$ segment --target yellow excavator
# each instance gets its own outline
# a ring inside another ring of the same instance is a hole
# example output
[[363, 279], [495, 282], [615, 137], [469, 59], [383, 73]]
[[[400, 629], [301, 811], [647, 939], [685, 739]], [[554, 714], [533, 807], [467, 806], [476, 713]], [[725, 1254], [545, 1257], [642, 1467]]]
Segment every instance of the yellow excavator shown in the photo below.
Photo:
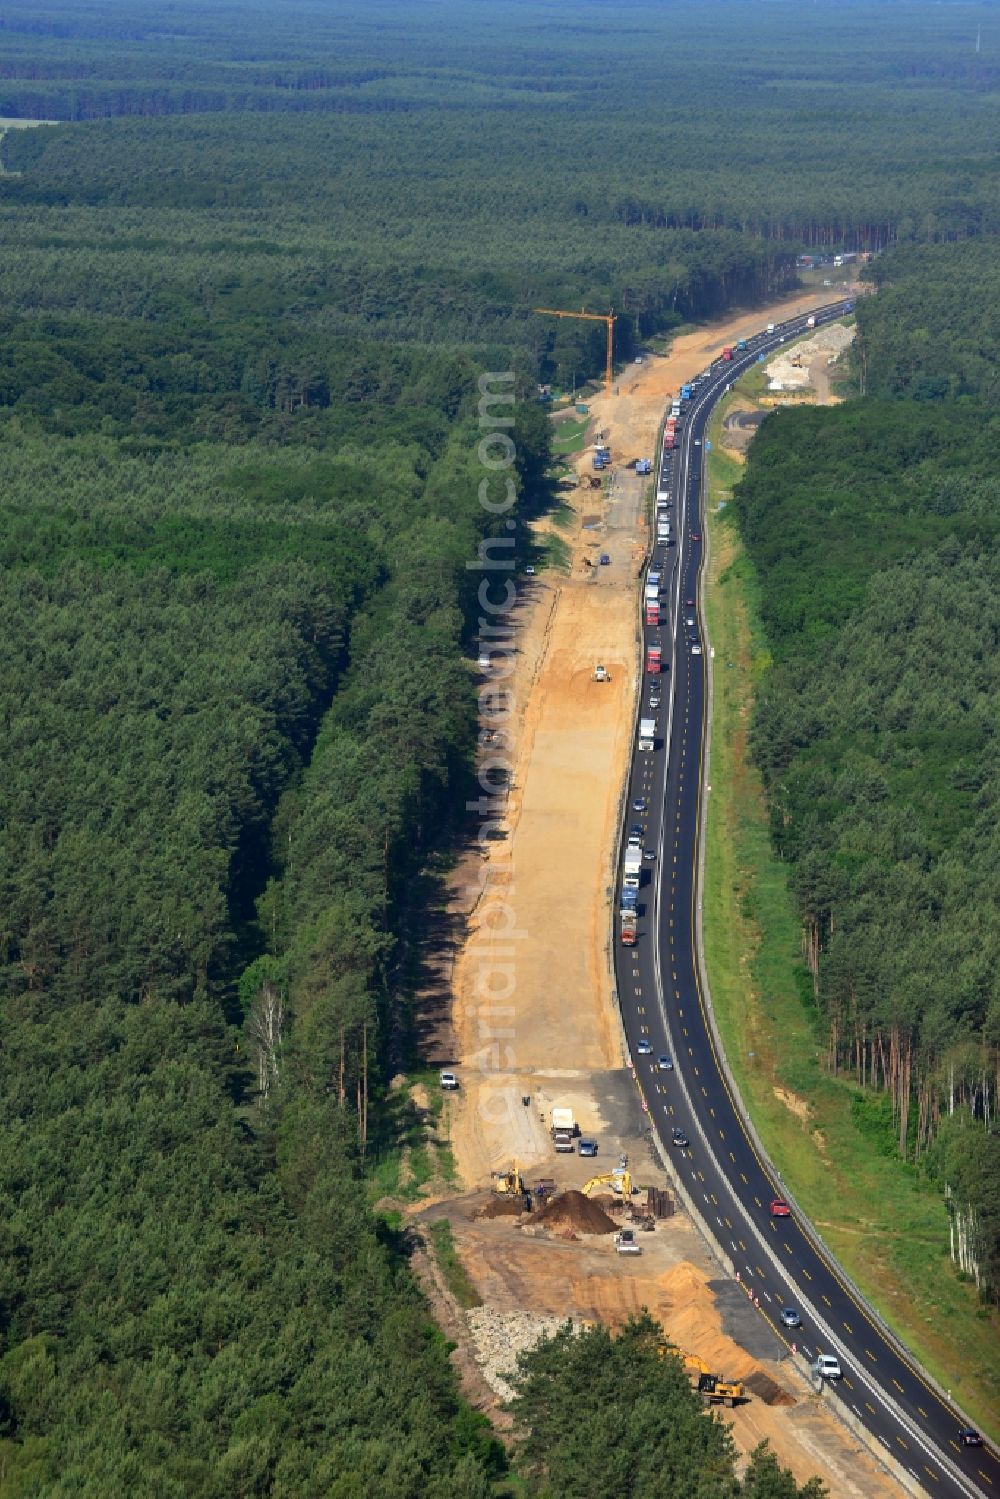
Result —
[[524, 1196], [528, 1193], [523, 1179], [515, 1160], [507, 1172], [495, 1172], [491, 1173], [493, 1181], [493, 1191], [498, 1194], [508, 1196]]
[[725, 1381], [710, 1371], [708, 1366], [696, 1355], [678, 1350], [686, 1364], [698, 1371], [697, 1387], [708, 1404], [717, 1403], [730, 1407], [749, 1400], [742, 1382]]
[[629, 1172], [625, 1170], [596, 1176], [587, 1181], [581, 1189], [583, 1194], [588, 1196], [599, 1187], [608, 1185], [615, 1194], [619, 1194], [626, 1198], [630, 1198], [637, 1189], [634, 1184]]

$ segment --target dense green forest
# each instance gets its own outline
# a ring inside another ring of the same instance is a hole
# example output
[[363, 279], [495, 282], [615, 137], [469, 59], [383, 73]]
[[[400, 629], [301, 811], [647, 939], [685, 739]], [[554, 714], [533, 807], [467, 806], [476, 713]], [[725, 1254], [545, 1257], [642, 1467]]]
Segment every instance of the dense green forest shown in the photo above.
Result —
[[513, 1411], [521, 1438], [520, 1457], [526, 1493], [541, 1499], [609, 1499], [626, 1494], [641, 1494], [656, 1499], [823, 1499], [826, 1489], [816, 1478], [799, 1487], [790, 1472], [782, 1470], [764, 1443], [754, 1451], [740, 1479], [735, 1476], [733, 1439], [725, 1425], [705, 1409], [676, 1350], [664, 1343], [659, 1326], [643, 1313], [614, 1334], [599, 1326], [576, 1334], [568, 1324], [521, 1358]]
[[[385, 6], [354, 12], [311, 0], [286, 4], [31, 0], [0, 16], [0, 114], [65, 122], [0, 133], [0, 617], [3, 624], [0, 1052], [0, 1486], [11, 1495], [485, 1495], [506, 1484], [507, 1458], [468, 1406], [407, 1266], [406, 1242], [367, 1208], [366, 1172], [396, 1142], [387, 1082], [410, 1038], [397, 965], [420, 871], [462, 815], [477, 727], [467, 657], [478, 616], [471, 559], [497, 520], [478, 503], [478, 380], [489, 369], [517, 376], [515, 524], [546, 501], [547, 421], [532, 395], [539, 375], [582, 379], [602, 368], [603, 330], [537, 318], [534, 305], [615, 307], [619, 358], [648, 336], [788, 288], [801, 247], [956, 241], [988, 292], [989, 259], [971, 239], [998, 227], [993, 111], [1000, 27], [986, 5], [821, 5], [651, 4]], [[968, 589], [964, 629], [984, 629], [971, 570], [990, 545], [988, 343], [949, 388], [975, 402], [926, 432], [927, 469], [909, 509], [897, 500], [903, 460], [885, 461], [880, 492], [911, 529], [878, 557], [905, 571], [928, 535]], [[704, 1495], [795, 1493], [765, 1453], [739, 1486], [724, 1435], [696, 1412], [673, 1364], [623, 1341], [615, 1353], [652, 1394], [617, 1415], [675, 1425], [703, 1461]], [[958, 771], [921, 813], [934, 855], [978, 838], [992, 795], [976, 696]], [[577, 1400], [584, 1366], [541, 1352], [524, 1409], [533, 1433]], [[955, 1057], [956, 1115], [982, 1138], [977, 1039], [959, 1059], [948, 1033], [933, 1057]], [[531, 1493], [564, 1492], [575, 1447], [534, 1445], [521, 1464]], [[872, 324], [868, 384], [895, 395], [916, 367], [894, 318], [894, 366]], [[787, 617], [843, 650], [842, 580], [830, 575], [821, 619], [790, 597]], [[990, 928], [967, 962], [967, 1017], [985, 1013]], [[948, 1140], [939, 1107], [918, 1133], [923, 1154]], [[869, 581], [851, 575], [859, 610]]]
[[861, 1089], [885, 1091], [885, 1145], [934, 1174], [948, 1194], [955, 1256], [983, 1288], [1000, 1297], [1000, 1135], [996, 1134], [1000, 1018], [998, 889], [1000, 777], [996, 731], [1000, 702], [1000, 498], [994, 325], [981, 311], [996, 306], [1000, 284], [988, 246], [895, 251], [874, 272], [885, 291], [860, 306], [857, 365], [874, 394], [830, 410], [784, 412], [764, 424], [736, 498], [742, 530], [761, 579], [761, 610], [774, 660], [757, 704], [752, 741], [767, 784], [775, 845], [791, 865], [832, 1068], [852, 1071]]

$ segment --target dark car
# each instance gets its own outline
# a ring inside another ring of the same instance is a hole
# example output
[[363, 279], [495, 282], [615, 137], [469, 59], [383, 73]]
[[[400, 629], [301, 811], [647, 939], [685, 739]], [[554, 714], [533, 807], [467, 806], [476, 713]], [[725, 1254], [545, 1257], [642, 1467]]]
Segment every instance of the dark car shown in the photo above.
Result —
[[610, 555], [606, 553], [601, 553], [599, 560], [601, 565], [609, 565], [611, 561]]
[[700, 542], [701, 536], [699, 532], [691, 531], [691, 540], [694, 542]]
[[644, 813], [647, 811], [647, 803], [646, 798], [640, 796], [634, 800], [632, 805], [635, 812]]
[[630, 827], [629, 834], [629, 838], [637, 838], [641, 841], [643, 837], [643, 827], [639, 824], [635, 824]]
[[980, 1433], [976, 1429], [969, 1427], [961, 1430], [958, 1435], [959, 1440], [962, 1445], [968, 1447], [979, 1447], [983, 1445], [983, 1439]]
[[675, 1127], [672, 1131], [672, 1144], [677, 1147], [688, 1147], [690, 1142], [687, 1136], [683, 1130]]

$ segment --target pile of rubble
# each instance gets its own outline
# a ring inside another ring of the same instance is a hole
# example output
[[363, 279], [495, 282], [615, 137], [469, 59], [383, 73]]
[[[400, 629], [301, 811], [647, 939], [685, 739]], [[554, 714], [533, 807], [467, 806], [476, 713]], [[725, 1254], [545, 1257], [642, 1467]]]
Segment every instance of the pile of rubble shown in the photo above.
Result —
[[[475, 1357], [488, 1384], [505, 1402], [515, 1394], [509, 1377], [516, 1370], [518, 1354], [529, 1350], [564, 1325], [565, 1319], [519, 1311], [499, 1312], [484, 1305], [467, 1311], [466, 1315], [475, 1350]], [[574, 1323], [578, 1330], [582, 1324]]]
[[833, 363], [854, 338], [855, 327], [834, 323], [817, 331], [812, 337], [783, 350], [766, 364], [765, 371], [768, 381], [768, 389], [772, 391], [792, 391], [809, 389], [811, 382], [810, 364], [826, 355], [826, 363]]

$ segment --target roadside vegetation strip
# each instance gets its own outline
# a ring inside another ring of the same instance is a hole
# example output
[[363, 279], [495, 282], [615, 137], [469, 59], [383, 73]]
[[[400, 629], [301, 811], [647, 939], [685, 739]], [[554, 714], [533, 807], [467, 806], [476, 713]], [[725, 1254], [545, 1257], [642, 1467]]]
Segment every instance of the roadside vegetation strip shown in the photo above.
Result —
[[747, 756], [753, 696], [765, 681], [771, 660], [757, 613], [757, 578], [732, 519], [717, 507], [727, 499], [743, 465], [720, 448], [725, 411], [749, 398], [739, 385], [718, 407], [711, 423], [706, 523], [711, 529], [710, 563], [704, 602], [715, 675], [704, 899], [704, 949], [716, 1016], [732, 1071], [764, 1145], [827, 1245], [917, 1358], [984, 1428], [996, 1433], [1000, 1393], [993, 1317], [957, 1275], [948, 1255], [948, 1225], [939, 1191], [894, 1155], [890, 1101], [826, 1072], [823, 1037], [801, 948], [801, 930], [784, 866], [774, 855], [761, 779]]
[[428, 1225], [428, 1235], [435, 1257], [449, 1290], [464, 1311], [482, 1305], [483, 1301], [460, 1259], [455, 1244], [451, 1226], [447, 1219], [438, 1219]]

